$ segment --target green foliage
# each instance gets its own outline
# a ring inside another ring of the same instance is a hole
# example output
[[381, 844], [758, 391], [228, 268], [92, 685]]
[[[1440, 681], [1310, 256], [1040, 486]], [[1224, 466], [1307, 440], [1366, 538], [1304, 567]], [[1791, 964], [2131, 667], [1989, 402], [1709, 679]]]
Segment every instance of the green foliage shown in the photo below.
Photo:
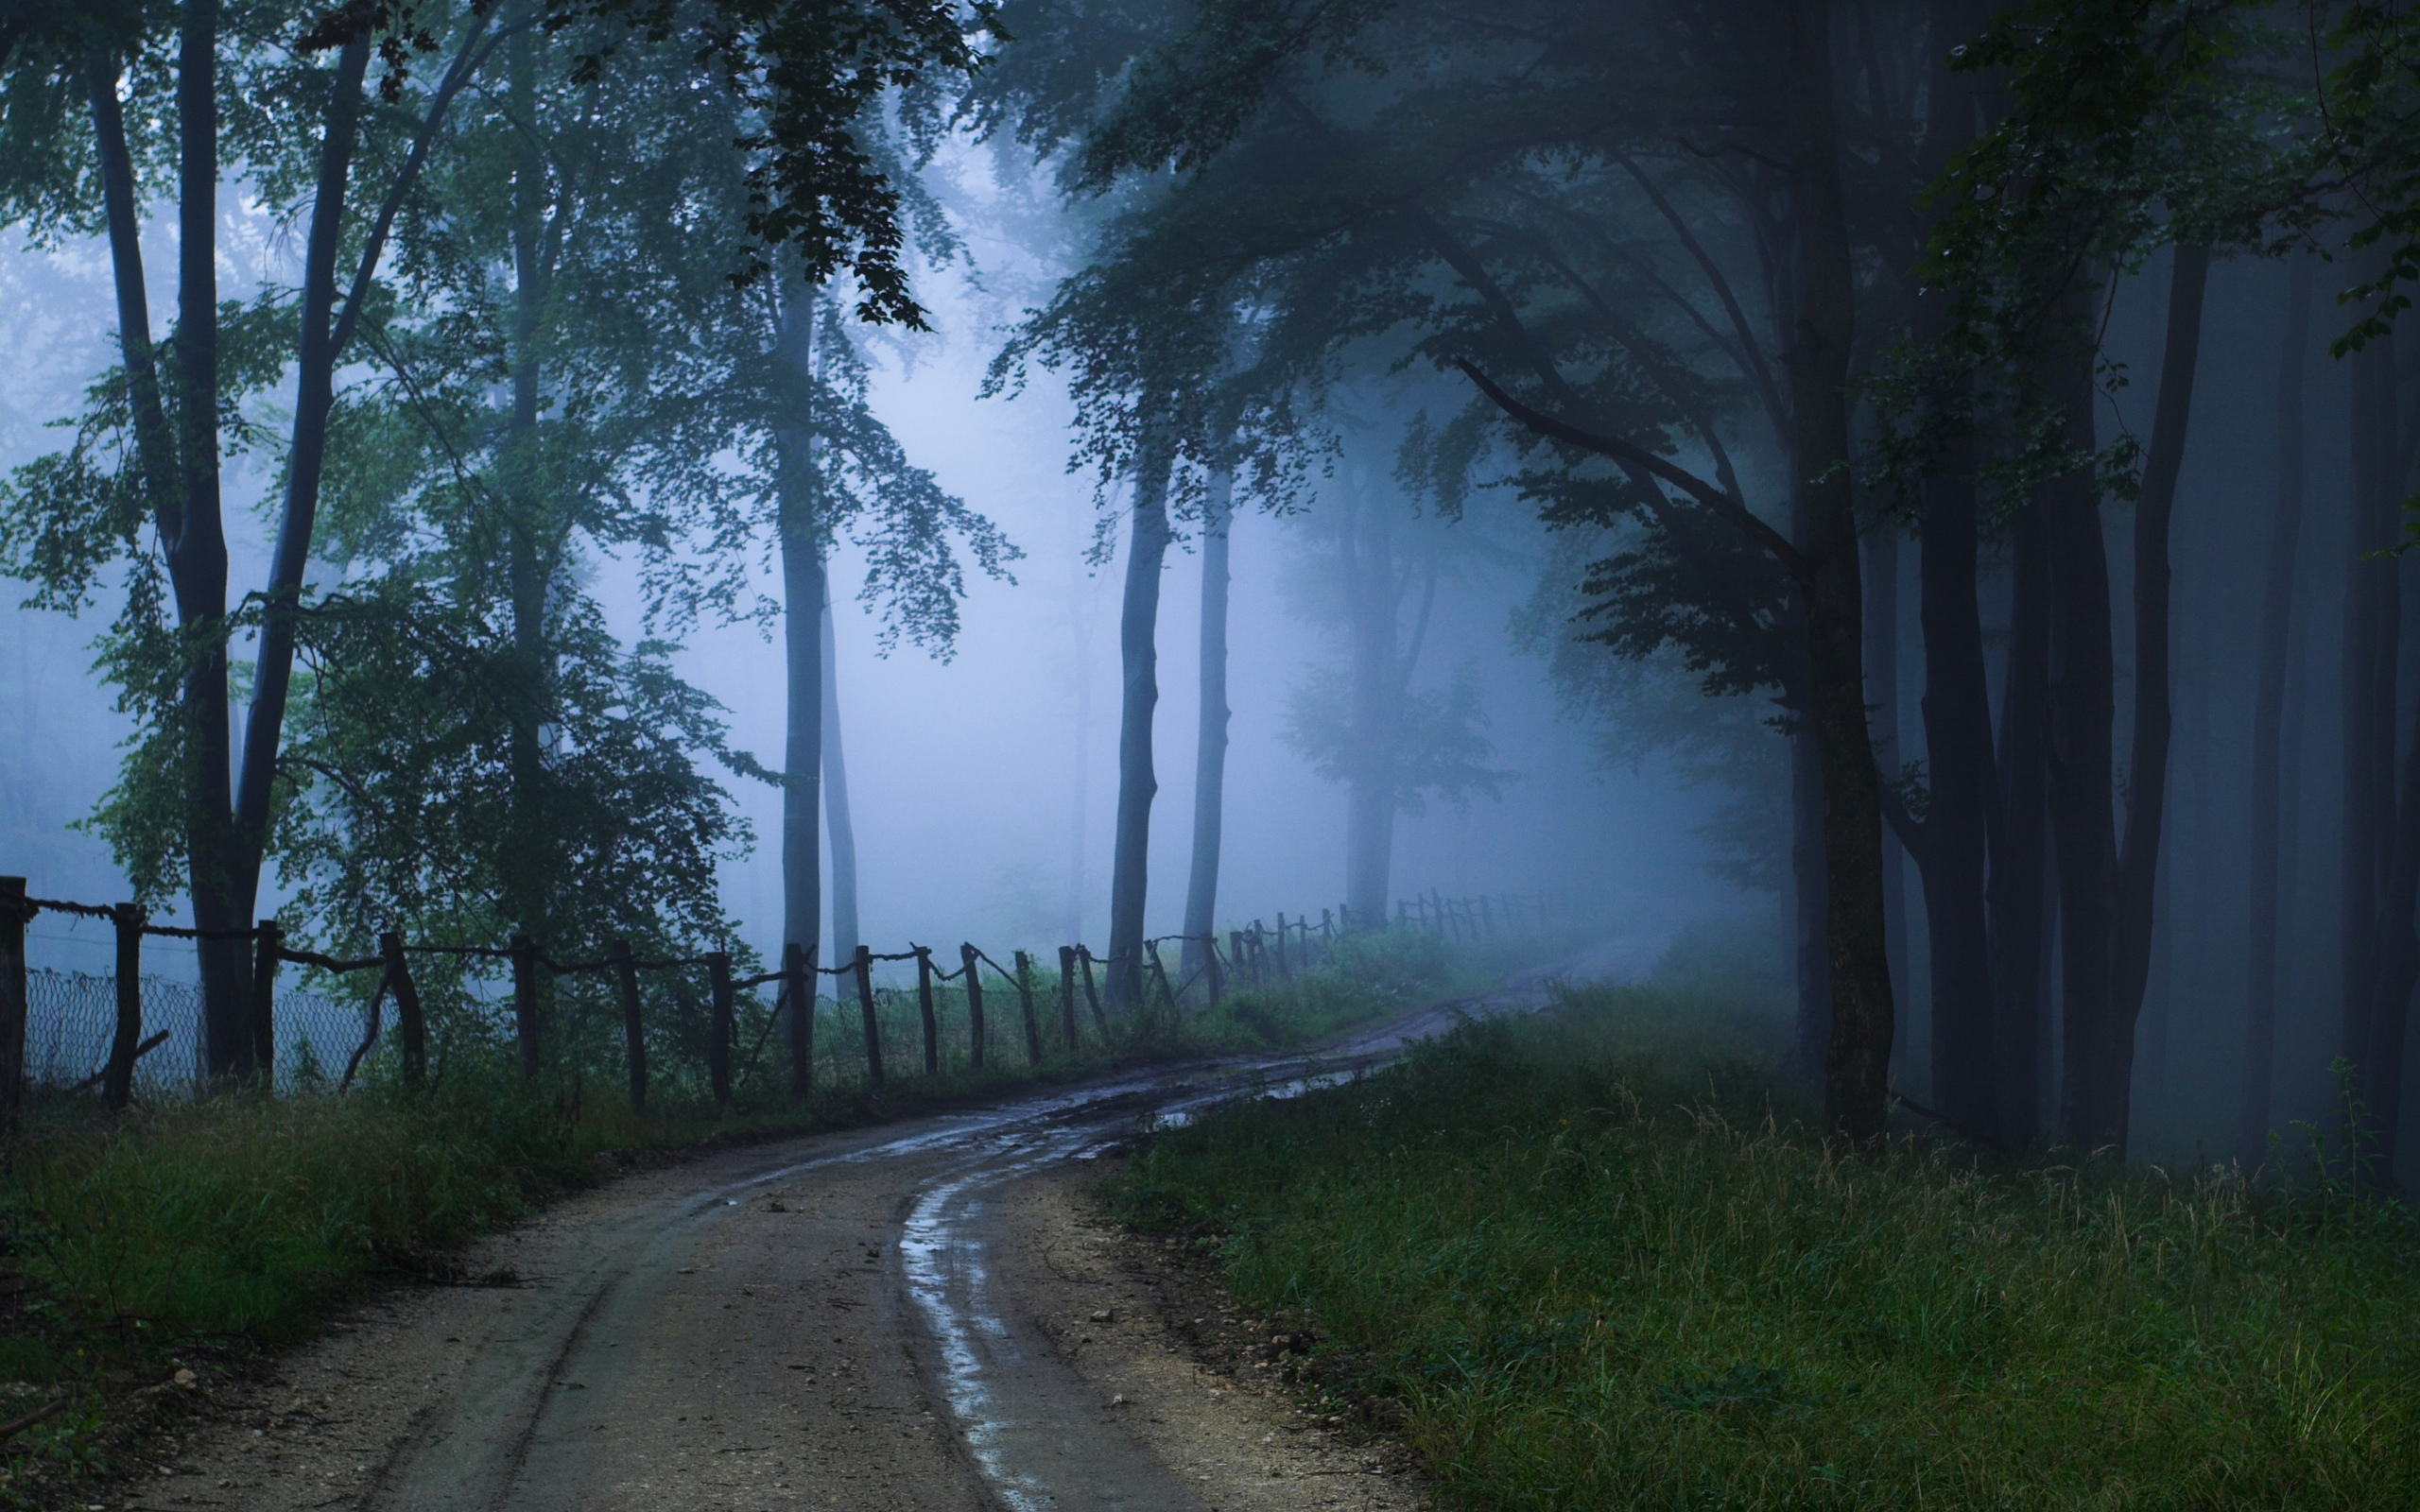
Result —
[[1349, 674], [1339, 668], [1316, 668], [1290, 692], [1285, 739], [1323, 780], [1344, 782], [1375, 767], [1380, 783], [1392, 785], [1400, 811], [1420, 816], [1431, 795], [1464, 811], [1473, 796], [1495, 798], [1512, 774], [1485, 765], [1495, 747], [1483, 732], [1487, 724], [1476, 666], [1465, 663], [1443, 688], [1406, 690], [1396, 704], [1385, 739], [1373, 749], [1350, 715], [1355, 706]]
[[1665, 987], [1576, 991], [1535, 1020], [1477, 1022], [1355, 1086], [1225, 1110], [1155, 1138], [1110, 1191], [1133, 1221], [1215, 1233], [1240, 1297], [1302, 1316], [1325, 1339], [1310, 1372], [1320, 1390], [1396, 1398], [1451, 1503], [1478, 1507], [1998, 1508], [2382, 1507], [2420, 1497], [2420, 1451], [2399, 1428], [2420, 1408], [2420, 1365], [2406, 1320], [2420, 1298], [2411, 1214], [2329, 1193], [2255, 1192], [2234, 1177], [2039, 1163], [1993, 1168], [1961, 1148], [1906, 1135], [1874, 1158], [1841, 1158], [1809, 1132], [1810, 1111], [1775, 1081], [1787, 1019]]

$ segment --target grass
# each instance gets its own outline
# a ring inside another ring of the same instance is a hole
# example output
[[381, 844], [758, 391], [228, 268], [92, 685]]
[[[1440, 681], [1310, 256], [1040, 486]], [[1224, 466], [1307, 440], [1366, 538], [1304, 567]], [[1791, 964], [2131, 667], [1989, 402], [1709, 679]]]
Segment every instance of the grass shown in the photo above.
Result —
[[872, 1121], [992, 1094], [1027, 1082], [1070, 1079], [1113, 1061], [1291, 1043], [1480, 980], [1491, 967], [1542, 942], [1450, 949], [1426, 936], [1392, 934], [1353, 940], [1322, 969], [1235, 993], [1214, 1010], [1171, 1017], [1162, 1009], [1113, 1021], [1113, 1042], [1100, 1044], [1087, 1008], [1073, 1054], [1059, 1035], [1055, 974], [1043, 973], [1037, 993], [1046, 1056], [1030, 1061], [1014, 990], [987, 983], [992, 1051], [982, 1074], [969, 1068], [960, 998], [944, 993], [942, 1074], [922, 1076], [921, 1022], [911, 991], [879, 1001], [890, 1084], [878, 1095], [864, 1084], [857, 1005], [825, 1005], [817, 1024], [818, 1094], [799, 1101], [778, 1091], [784, 1047], [771, 1042], [729, 1111], [713, 1108], [684, 1058], [665, 1055], [646, 1118], [631, 1113], [617, 1060], [532, 1091], [511, 1070], [507, 1046], [456, 1046], [430, 1093], [406, 1097], [380, 1061], [354, 1092], [162, 1102], [110, 1122], [81, 1103], [39, 1105], [0, 1160], [0, 1423], [64, 1387], [77, 1406], [0, 1447], [0, 1506], [107, 1467], [112, 1402], [188, 1358], [292, 1343], [314, 1332], [333, 1310], [380, 1279], [450, 1273], [446, 1250], [526, 1214], [633, 1153]]
[[1780, 1086], [1775, 1057], [1787, 1026], [1770, 1010], [1668, 986], [1576, 991], [1532, 1021], [1475, 1022], [1383, 1074], [1297, 1101], [1243, 1105], [1153, 1138], [1109, 1188], [1113, 1204], [1137, 1226], [1201, 1234], [1246, 1304], [1305, 1321], [1322, 1340], [1303, 1389], [1395, 1411], [1453, 1504], [1482, 1508], [1966, 1509], [2420, 1507], [2420, 1227], [2404, 1208], [2331, 1190], [2253, 1191], [2230, 1175], [2073, 1167], [2051, 1159], [1991, 1167], [1958, 1147], [1909, 1134], [1879, 1157], [1841, 1158], [1806, 1134], [1808, 1110]]

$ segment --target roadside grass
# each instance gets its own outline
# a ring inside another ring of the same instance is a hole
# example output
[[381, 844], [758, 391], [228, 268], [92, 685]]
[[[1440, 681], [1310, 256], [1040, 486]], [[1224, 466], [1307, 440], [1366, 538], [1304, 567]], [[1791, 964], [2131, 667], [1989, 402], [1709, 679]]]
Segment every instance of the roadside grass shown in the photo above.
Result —
[[1488, 972], [1551, 948], [1542, 939], [1451, 948], [1424, 934], [1392, 933], [1353, 940], [1322, 968], [1234, 992], [1216, 1009], [1169, 1017], [1163, 1009], [1115, 1018], [1105, 1045], [1080, 994], [1080, 1041], [1071, 1054], [1061, 1031], [1055, 973], [1036, 982], [1045, 1057], [1030, 1059], [1015, 992], [988, 989], [991, 1052], [980, 1074], [967, 1063], [962, 1000], [950, 993], [943, 1017], [958, 1026], [936, 1078], [922, 1075], [921, 1022], [912, 992], [886, 992], [877, 1004], [890, 1075], [879, 1092], [866, 1084], [858, 1005], [825, 1003], [817, 1022], [817, 1093], [802, 1101], [779, 1090], [786, 1047], [769, 1042], [728, 1109], [715, 1108], [693, 1067], [664, 1065], [645, 1118], [632, 1114], [616, 1063], [527, 1088], [502, 1051], [454, 1054], [429, 1092], [406, 1097], [381, 1057], [353, 1092], [160, 1101], [107, 1121], [84, 1103], [39, 1102], [0, 1153], [0, 1425], [64, 1391], [73, 1406], [0, 1445], [0, 1504], [32, 1504], [35, 1486], [58, 1486], [107, 1463], [112, 1403], [178, 1366], [308, 1337], [335, 1309], [380, 1279], [465, 1280], [447, 1251], [650, 1153], [879, 1121], [1083, 1075], [1113, 1063], [1301, 1042], [1416, 1001], [1483, 984]]
[[1843, 1159], [1808, 1133], [1812, 1112], [1776, 1074], [1786, 1024], [1771, 1008], [1659, 986], [1571, 991], [1536, 1018], [1476, 1022], [1360, 1083], [1288, 1101], [1236, 1106], [1152, 1137], [1107, 1189], [1114, 1209], [1139, 1228], [1192, 1233], [1221, 1257], [1237, 1297], [1322, 1339], [1300, 1379], [1327, 1413], [1354, 1400], [1402, 1425], [1453, 1504], [1482, 1508], [1962, 1509], [2420, 1507], [2420, 1226], [2404, 1207], [2330, 1189], [2254, 1190], [2232, 1174], [2124, 1170], [2047, 1157], [1997, 1165], [1922, 1132], [1900, 1136], [1881, 1156]]

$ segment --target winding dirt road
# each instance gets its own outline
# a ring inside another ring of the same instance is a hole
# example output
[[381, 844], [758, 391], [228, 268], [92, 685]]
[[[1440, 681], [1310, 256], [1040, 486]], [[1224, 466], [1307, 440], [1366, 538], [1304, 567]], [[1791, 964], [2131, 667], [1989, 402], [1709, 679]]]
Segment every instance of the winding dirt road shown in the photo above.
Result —
[[1317, 1052], [1148, 1069], [977, 1110], [727, 1152], [627, 1177], [477, 1246], [466, 1266], [489, 1284], [401, 1290], [290, 1358], [251, 1408], [195, 1430], [120, 1503], [135, 1508], [393, 1509], [397, 1512], [568, 1512], [572, 1509], [1148, 1509], [1409, 1508], [1426, 1501], [1391, 1457], [1318, 1428], [1250, 1371], [1207, 1369], [1182, 1343], [1247, 1319], [1170, 1317], [1166, 1278], [1132, 1263], [1133, 1246], [1091, 1217], [1080, 1193], [1088, 1160], [1117, 1144], [1146, 1118], [1175, 1119], [1219, 1100], [1351, 1077], [1464, 1015], [1532, 1006], [1554, 976], [1630, 975], [1643, 964], [1616, 949], [1530, 976], [1500, 994], [1426, 1008]]

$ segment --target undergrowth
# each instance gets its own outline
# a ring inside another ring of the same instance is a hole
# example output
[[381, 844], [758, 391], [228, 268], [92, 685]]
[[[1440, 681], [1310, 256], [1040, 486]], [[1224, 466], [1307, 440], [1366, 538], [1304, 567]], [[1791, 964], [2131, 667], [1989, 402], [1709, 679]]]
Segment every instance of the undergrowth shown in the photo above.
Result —
[[1109, 1193], [1130, 1222], [1201, 1235], [1247, 1304], [1308, 1319], [1322, 1340], [1304, 1389], [1379, 1407], [1403, 1423], [1453, 1503], [1482, 1508], [1962, 1509], [2420, 1507], [2420, 1283], [2414, 1218], [2402, 1207], [2333, 1190], [2255, 1191], [2228, 1173], [2180, 1174], [2039, 1160], [1998, 1167], [1921, 1134], [1904, 1134], [1882, 1155], [1843, 1159], [1808, 1133], [1812, 1116], [1776, 1075], [1777, 1019], [1660, 986], [1577, 990], [1533, 1020], [1474, 1022], [1389, 1071], [1322, 1094], [1236, 1107], [1150, 1139]]
[[1054, 973], [1035, 981], [1044, 1057], [1030, 1058], [1016, 993], [989, 986], [990, 1052], [982, 1073], [967, 1064], [962, 1004], [945, 999], [941, 1074], [922, 1075], [921, 1021], [911, 992], [885, 992], [878, 1005], [890, 1079], [878, 1093], [866, 1084], [857, 1004], [824, 1005], [817, 1019], [817, 1095], [795, 1100], [779, 1090], [786, 1047], [765, 1043], [729, 1108], [718, 1109], [677, 1065], [653, 1086], [647, 1117], [632, 1114], [616, 1064], [527, 1087], [501, 1046], [447, 1059], [429, 1092], [406, 1096], [382, 1056], [353, 1091], [163, 1100], [111, 1121], [84, 1103], [40, 1102], [0, 1153], [0, 1425], [63, 1390], [74, 1407], [0, 1444], [0, 1506], [105, 1464], [112, 1404], [186, 1362], [291, 1342], [314, 1332], [334, 1308], [382, 1278], [465, 1280], [447, 1251], [647, 1151], [792, 1133], [914, 1113], [1037, 1082], [1071, 1079], [1114, 1061], [1292, 1043], [1470, 985], [1547, 942], [1449, 947], [1428, 936], [1392, 932], [1348, 941], [1320, 969], [1238, 988], [1215, 1009], [1169, 1014], [1164, 1005], [1113, 1018], [1107, 1044], [1081, 997], [1078, 1045], [1066, 1045]]

